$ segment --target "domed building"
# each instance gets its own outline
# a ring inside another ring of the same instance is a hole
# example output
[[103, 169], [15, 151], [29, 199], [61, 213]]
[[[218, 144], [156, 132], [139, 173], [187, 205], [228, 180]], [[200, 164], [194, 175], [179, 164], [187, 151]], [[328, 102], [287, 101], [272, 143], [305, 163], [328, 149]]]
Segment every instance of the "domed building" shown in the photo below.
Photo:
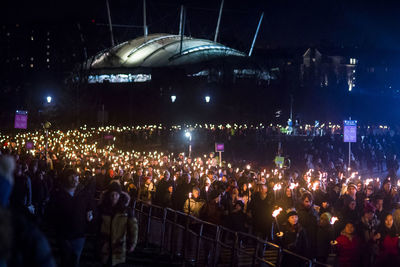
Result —
[[[190, 119], [197, 120], [203, 119], [198, 115], [205, 115], [204, 108], [211, 117], [216, 106], [220, 110], [225, 110], [230, 114], [236, 109], [237, 103], [243, 105], [243, 98], [239, 95], [244, 92], [240, 87], [247, 87], [247, 93], [251, 92], [249, 84], [257, 87], [263, 83], [268, 83], [271, 78], [268, 71], [262, 68], [244, 53], [213, 41], [177, 35], [159, 33], [140, 37], [117, 45], [101, 52], [84, 62], [80, 75], [82, 81], [87, 81], [87, 97], [86, 101], [95, 106], [105, 105], [105, 109], [109, 111], [110, 121], [118, 121], [125, 116], [130, 121], [137, 121], [137, 116], [146, 120], [156, 121], [163, 117], [174, 120]], [[144, 112], [150, 105], [153, 109], [151, 113]], [[177, 114], [186, 116], [180, 118]]]

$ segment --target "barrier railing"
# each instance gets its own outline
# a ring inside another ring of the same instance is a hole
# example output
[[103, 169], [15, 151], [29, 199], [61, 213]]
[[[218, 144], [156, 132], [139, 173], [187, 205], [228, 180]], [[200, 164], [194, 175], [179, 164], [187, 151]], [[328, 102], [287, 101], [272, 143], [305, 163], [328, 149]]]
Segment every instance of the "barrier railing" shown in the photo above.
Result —
[[187, 263], [197, 266], [302, 266], [315, 267], [323, 266], [327, 267], [332, 266], [314, 261], [285, 249], [279, 246], [249, 234], [240, 232], [235, 232], [222, 226], [219, 226], [199, 219], [182, 212], [149, 204], [141, 201], [134, 201], [134, 208], [139, 225], [139, 233], [138, 242], [144, 243], [146, 247], [152, 246], [159, 249], [161, 253], [166, 253], [181, 258]]

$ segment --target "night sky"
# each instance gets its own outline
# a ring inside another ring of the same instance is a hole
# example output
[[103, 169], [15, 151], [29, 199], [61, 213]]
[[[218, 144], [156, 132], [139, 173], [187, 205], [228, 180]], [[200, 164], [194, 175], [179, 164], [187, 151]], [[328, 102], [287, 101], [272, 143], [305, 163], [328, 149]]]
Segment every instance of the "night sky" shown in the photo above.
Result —
[[[287, 0], [271, 1], [241, 1], [225, 0], [225, 6], [221, 26], [221, 42], [229, 43], [234, 39], [246, 45], [251, 42], [261, 12], [265, 10], [265, 16], [260, 35], [259, 44], [275, 47], [280, 46], [301, 46], [325, 42], [341, 46], [348, 46], [361, 45], [367, 43], [376, 47], [400, 50], [400, 5], [398, 1], [385, 1], [313, 0], [303, 0], [291, 1]], [[25, 2], [7, 0], [1, 11], [1, 21], [6, 24], [43, 22], [54, 23], [72, 23], [89, 21], [94, 19], [97, 24], [107, 23], [106, 14], [105, 0], [63, 1], [33, 1]], [[220, 1], [201, 1], [183, 1], [188, 8], [186, 33], [196, 37], [208, 37], [212, 39], [216, 23]], [[177, 32], [179, 19], [179, 8], [181, 1], [147, 0], [149, 32]], [[142, 25], [142, 0], [110, 0], [113, 24], [136, 25]], [[107, 27], [99, 25], [99, 31], [107, 31]]]

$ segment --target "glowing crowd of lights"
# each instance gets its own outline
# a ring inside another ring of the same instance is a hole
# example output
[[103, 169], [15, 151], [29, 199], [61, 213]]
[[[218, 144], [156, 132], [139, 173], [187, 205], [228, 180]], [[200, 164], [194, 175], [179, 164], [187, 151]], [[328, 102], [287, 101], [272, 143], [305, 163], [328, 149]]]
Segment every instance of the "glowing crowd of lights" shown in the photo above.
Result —
[[[269, 170], [265, 169], [254, 169], [250, 163], [244, 166], [235, 166], [227, 161], [223, 166], [219, 166], [215, 159], [206, 155], [188, 160], [182, 152], [180, 157], [174, 157], [173, 153], [167, 153], [156, 151], [144, 152], [121, 150], [115, 147], [116, 136], [111, 135], [111, 142], [104, 146], [100, 146], [100, 139], [105, 133], [112, 134], [123, 132], [146, 130], [154, 131], [166, 128], [160, 124], [159, 125], [129, 126], [110, 126], [95, 128], [82, 127], [64, 132], [60, 130], [48, 130], [48, 137], [41, 131], [22, 132], [12, 135], [0, 134], [0, 143], [3, 149], [7, 149], [20, 153], [24, 152], [36, 156], [45, 155], [46, 145], [48, 154], [53, 159], [64, 159], [69, 167], [74, 168], [79, 174], [87, 171], [94, 172], [96, 167], [105, 166], [117, 173], [135, 173], [138, 168], [146, 169], [145, 175], [151, 176], [152, 182], [156, 185], [167, 166], [171, 167], [174, 172], [172, 177], [175, 181], [183, 169], [198, 177], [206, 175], [211, 171], [221, 180], [224, 169], [231, 169], [234, 174], [239, 176], [246, 172], [254, 174], [255, 179], [246, 185], [249, 190], [258, 183], [267, 184], [267, 179], [273, 183], [273, 191], [275, 200], [280, 197], [286, 185], [291, 191], [299, 188], [299, 182], [286, 182], [283, 178], [286, 170], [278, 167]], [[228, 124], [224, 125], [203, 124], [181, 125], [172, 126], [169, 130], [184, 130], [186, 134], [189, 129], [248, 129], [267, 127], [265, 124], [251, 125]], [[328, 183], [328, 173], [309, 169], [303, 176], [307, 184], [305, 189], [311, 192], [321, 189], [325, 189]], [[363, 180], [358, 173], [348, 170], [339, 174], [337, 178], [341, 180], [345, 179], [345, 185], [352, 181], [364, 181], [364, 185], [377, 184], [381, 182], [379, 178], [368, 178]], [[274, 217], [278, 216], [282, 209], [277, 206], [273, 213]], [[340, 129], [340, 125], [328, 125], [331, 129]], [[27, 148], [28, 142], [33, 147]], [[379, 128], [387, 129], [386, 125]], [[206, 185], [206, 192], [210, 185]], [[306, 124], [306, 128], [311, 126]], [[325, 127], [322, 123], [321, 127]]]

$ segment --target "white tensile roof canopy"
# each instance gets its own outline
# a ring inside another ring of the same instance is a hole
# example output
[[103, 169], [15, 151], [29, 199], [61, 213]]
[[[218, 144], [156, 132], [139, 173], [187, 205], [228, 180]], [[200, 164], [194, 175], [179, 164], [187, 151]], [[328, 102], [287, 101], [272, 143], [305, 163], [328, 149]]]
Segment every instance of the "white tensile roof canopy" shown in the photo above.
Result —
[[230, 56], [241, 57], [247, 56], [239, 51], [209, 40], [192, 38], [184, 36], [182, 39], [182, 50], [181, 47], [181, 36], [168, 34], [152, 34], [145, 37], [143, 36], [120, 44], [113, 47], [104, 52], [98, 54], [88, 62], [87, 66], [91, 69], [114, 68], [158, 67], [164, 67], [191, 64], [197, 63], [217, 58]]

